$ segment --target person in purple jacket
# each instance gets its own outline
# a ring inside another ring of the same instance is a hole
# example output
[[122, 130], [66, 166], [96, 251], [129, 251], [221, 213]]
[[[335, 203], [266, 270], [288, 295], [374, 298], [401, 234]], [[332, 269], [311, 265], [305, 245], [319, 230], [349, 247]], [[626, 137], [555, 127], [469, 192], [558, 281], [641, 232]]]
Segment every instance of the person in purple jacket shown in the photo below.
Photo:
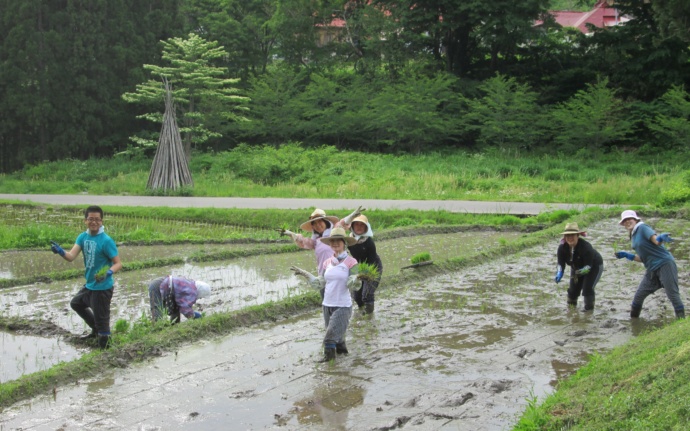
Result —
[[180, 315], [184, 315], [188, 319], [195, 319], [203, 317], [201, 313], [193, 310], [193, 305], [200, 299], [210, 296], [211, 292], [211, 287], [207, 282], [191, 280], [183, 277], [169, 275], [165, 277], [161, 277], [154, 280], [149, 284], [149, 295], [152, 318], [154, 322], [160, 319], [164, 312], [169, 316], [173, 324], [180, 322]]
[[671, 253], [662, 243], [669, 243], [673, 241], [669, 233], [658, 234], [641, 220], [633, 210], [626, 210], [622, 212], [619, 224], [629, 231], [632, 247], [637, 254], [624, 251], [619, 251], [614, 254], [619, 259], [625, 258], [631, 261], [642, 262], [647, 270], [638, 287], [632, 302], [630, 314], [631, 318], [639, 318], [645, 298], [659, 289], [663, 288], [674, 308], [676, 318], [681, 319], [685, 317], [684, 307], [679, 290], [678, 281], [678, 272], [675, 260]]

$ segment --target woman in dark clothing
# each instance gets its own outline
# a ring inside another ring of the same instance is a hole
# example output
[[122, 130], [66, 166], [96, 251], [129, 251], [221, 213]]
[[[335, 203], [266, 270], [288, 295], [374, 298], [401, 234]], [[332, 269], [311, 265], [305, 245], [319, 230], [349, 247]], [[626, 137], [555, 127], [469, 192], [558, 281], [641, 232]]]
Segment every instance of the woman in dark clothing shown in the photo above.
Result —
[[350, 254], [360, 263], [365, 263], [376, 266], [378, 272], [378, 276], [375, 280], [362, 279], [362, 284], [360, 288], [354, 292], [354, 300], [365, 314], [374, 312], [375, 292], [379, 284], [383, 268], [382, 262], [377, 252], [373, 237], [373, 232], [366, 216], [359, 215], [352, 220], [351, 225], [345, 226], [345, 219], [340, 222], [343, 227], [351, 230], [350, 236], [355, 238], [357, 242], [349, 247]]
[[577, 223], [568, 223], [562, 233], [563, 239], [557, 250], [558, 267], [555, 278], [556, 284], [562, 280], [565, 264], [569, 265], [571, 269], [570, 283], [567, 293], [567, 304], [576, 308], [578, 297], [582, 294], [584, 301], [584, 311], [593, 311], [595, 302], [595, 287], [599, 280], [603, 271], [603, 260], [599, 252], [595, 250], [591, 244], [579, 236], [585, 236], [585, 232], [579, 230]]

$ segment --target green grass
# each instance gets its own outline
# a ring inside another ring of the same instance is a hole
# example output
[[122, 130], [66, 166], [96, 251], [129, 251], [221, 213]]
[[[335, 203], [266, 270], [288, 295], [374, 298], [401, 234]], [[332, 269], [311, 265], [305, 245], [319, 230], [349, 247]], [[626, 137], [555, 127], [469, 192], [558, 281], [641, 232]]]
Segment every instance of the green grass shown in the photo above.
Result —
[[[665, 190], [676, 187], [671, 198], [688, 199], [685, 174], [690, 167], [690, 160], [683, 154], [645, 156], [626, 153], [559, 155], [530, 155], [517, 152], [500, 152], [473, 153], [462, 151], [414, 155], [368, 154], [351, 151], [338, 151], [332, 147], [310, 149], [294, 144], [286, 144], [280, 147], [240, 147], [224, 153], [194, 154], [190, 165], [195, 185], [176, 194], [200, 196], [403, 199], [438, 199], [605, 204], [645, 205], [659, 203]], [[109, 160], [95, 159], [85, 161], [67, 160], [26, 167], [20, 171], [0, 176], [0, 193], [86, 193], [96, 195], [145, 195], [153, 193], [145, 189], [151, 159], [114, 158]]]
[[605, 356], [594, 355], [588, 364], [559, 386], [558, 390], [539, 406], [535, 399], [530, 399], [526, 411], [513, 431], [560, 430], [580, 431], [687, 430], [690, 422], [690, 320], [681, 320], [671, 325], [635, 338], [626, 344], [615, 349]]

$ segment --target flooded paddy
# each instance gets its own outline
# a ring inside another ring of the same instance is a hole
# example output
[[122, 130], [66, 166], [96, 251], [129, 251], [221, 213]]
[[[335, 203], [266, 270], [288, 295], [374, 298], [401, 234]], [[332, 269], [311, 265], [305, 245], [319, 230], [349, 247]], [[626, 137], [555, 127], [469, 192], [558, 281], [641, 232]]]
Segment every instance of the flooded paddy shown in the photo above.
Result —
[[[643, 273], [642, 265], [614, 259], [613, 248], [630, 249], [626, 234], [615, 219], [585, 227], [591, 241], [604, 257], [606, 269], [597, 288], [596, 309], [590, 314], [566, 307], [565, 283], [553, 283], [557, 240], [460, 271], [380, 290], [373, 317], [354, 313], [347, 336], [349, 355], [339, 355], [334, 364], [314, 364], [321, 351], [324, 321], [318, 309], [275, 324], [263, 324], [214, 340], [200, 340], [179, 350], [125, 369], [104, 370], [103, 375], [15, 405], [3, 411], [0, 430], [109, 429], [163, 430], [188, 428], [207, 429], [362, 430], [508, 430], [523, 411], [529, 397], [547, 395], [557, 381], [573, 373], [594, 353], [607, 351], [641, 332], [672, 322], [673, 310], [661, 291], [646, 299], [641, 320], [631, 321], [628, 314], [630, 300]], [[136, 316], [149, 305], [141, 298], [147, 279], [168, 270], [191, 276], [203, 275], [215, 287], [213, 296], [201, 301], [206, 313], [240, 306], [247, 292], [266, 291], [259, 301], [282, 288], [282, 295], [305, 287], [285, 269], [291, 264], [313, 267], [313, 254], [301, 252], [195, 265], [153, 269], [120, 276], [113, 305], [119, 315]], [[453, 253], [474, 252], [479, 242], [490, 244], [483, 232], [442, 235], [425, 244], [422, 236], [377, 242], [384, 264], [384, 275], [398, 273], [412, 254], [429, 250], [435, 260], [455, 246]], [[80, 331], [78, 318], [60, 317], [61, 307], [24, 292], [39, 289], [48, 297], [52, 289], [39, 285], [0, 290], [0, 304], [4, 314], [22, 306], [25, 313], [43, 313], [47, 319], [61, 321], [72, 331]], [[678, 262], [683, 299], [688, 303], [687, 245], [679, 241], [670, 246]], [[688, 234], [688, 222], [673, 220], [649, 220], [652, 226], [669, 231], [680, 240]], [[59, 300], [62, 287], [53, 286], [53, 301]], [[62, 294], [63, 307], [73, 291]], [[241, 274], [229, 268], [236, 264], [242, 268]]]
[[58, 338], [27, 335], [23, 335], [12, 332], [0, 331], [0, 354], [2, 358], [0, 365], [0, 384], [16, 379], [23, 375], [45, 370], [61, 362], [67, 362], [79, 357], [86, 350], [76, 348], [58, 337]]

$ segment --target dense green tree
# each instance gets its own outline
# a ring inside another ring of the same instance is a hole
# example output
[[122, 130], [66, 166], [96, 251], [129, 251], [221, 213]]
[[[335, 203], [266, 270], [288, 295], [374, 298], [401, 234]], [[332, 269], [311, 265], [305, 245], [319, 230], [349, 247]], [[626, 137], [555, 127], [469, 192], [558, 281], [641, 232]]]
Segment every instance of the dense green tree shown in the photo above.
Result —
[[495, 147], [502, 149], [521, 149], [534, 147], [539, 141], [543, 130], [541, 110], [537, 102], [537, 94], [530, 89], [528, 85], [518, 83], [515, 78], [509, 78], [498, 74], [493, 78], [486, 80], [478, 87], [483, 96], [472, 99], [466, 99], [467, 111], [463, 118], [468, 130], [476, 132], [477, 136], [477, 143], [484, 148]]
[[231, 76], [247, 79], [251, 75], [265, 73], [273, 52], [276, 36], [269, 23], [275, 13], [276, 5], [276, 0], [186, 0], [183, 9], [183, 13], [186, 19], [189, 32], [194, 32], [205, 39], [218, 41], [225, 49], [228, 54], [226, 64]]
[[125, 141], [131, 120], [119, 95], [141, 77], [140, 64], [152, 60], [150, 47], [156, 47], [157, 39], [175, 30], [177, 1], [135, 0], [76, 0], [60, 1], [34, 0], [22, 1], [0, 0], [0, 119], [0, 168], [6, 170], [19, 167], [25, 163], [68, 157], [84, 158], [109, 154]]
[[690, 44], [690, 3], [686, 0], [655, 0], [650, 2], [656, 16], [656, 20], [659, 24], [660, 32], [663, 37], [676, 37]]
[[690, 146], [690, 96], [683, 88], [674, 86], [665, 94], [660, 98], [659, 103], [661, 106], [655, 117], [647, 122], [647, 126], [657, 137], [659, 141], [659, 146], [666, 149], [687, 150]]
[[410, 0], [399, 2], [381, 2], [399, 23], [405, 37], [412, 51], [411, 55], [418, 56], [428, 53], [448, 71], [460, 76], [481, 79], [503, 71], [506, 64], [515, 61], [518, 47], [534, 38], [536, 30], [533, 23], [547, 10], [548, 0], [525, 0], [517, 2], [510, 0], [488, 1], [474, 0], [430, 0], [424, 1]]
[[626, 115], [624, 103], [616, 95], [616, 91], [608, 87], [608, 81], [604, 79], [594, 84], [588, 84], [586, 89], [580, 91], [567, 101], [556, 106], [552, 111], [555, 149], [560, 152], [568, 152], [593, 150], [599, 151], [613, 144], [624, 142], [628, 134], [632, 132], [633, 123]]
[[[165, 96], [165, 91], [160, 77], [166, 77], [170, 83], [177, 111], [176, 117], [181, 124], [180, 128], [187, 157], [191, 158], [192, 144], [202, 144], [212, 138], [221, 137], [220, 127], [224, 122], [245, 120], [244, 114], [247, 100], [234, 85], [238, 83], [240, 78], [227, 78], [227, 68], [215, 65], [228, 54], [216, 41], [207, 41], [195, 34], [191, 33], [185, 38], [172, 38], [161, 42], [162, 46], [162, 58], [166, 66], [147, 64], [143, 67], [151, 73], [151, 79], [136, 86], [136, 92], [124, 93], [122, 97], [126, 102], [143, 104], [157, 108], [154, 112], [143, 114], [140, 117], [158, 124], [162, 121], [161, 105]], [[133, 141], [142, 147], [154, 148], [157, 144], [157, 139], [133, 137]]]
[[662, 37], [654, 13], [651, 3], [645, 0], [628, 0], [615, 2], [620, 13], [634, 18], [622, 25], [601, 29], [594, 29], [594, 35], [580, 40], [587, 53], [584, 65], [601, 76], [607, 77], [611, 86], [619, 90], [619, 96], [626, 98], [631, 98], [649, 102], [661, 96], [673, 85], [690, 85], [690, 48], [687, 43], [676, 37]]

